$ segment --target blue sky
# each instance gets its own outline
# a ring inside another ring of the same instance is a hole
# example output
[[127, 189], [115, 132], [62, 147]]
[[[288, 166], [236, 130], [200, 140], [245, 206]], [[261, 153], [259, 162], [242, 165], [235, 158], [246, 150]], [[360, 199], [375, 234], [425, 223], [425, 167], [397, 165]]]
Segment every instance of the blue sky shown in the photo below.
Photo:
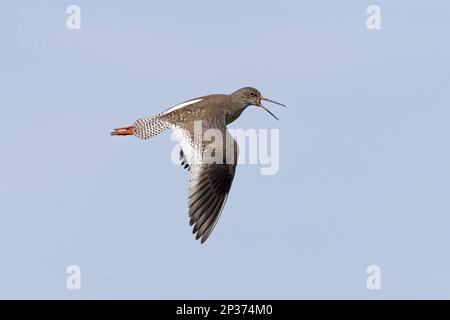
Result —
[[[144, 1], [15, 1], [2, 4], [0, 33], [2, 41], [0, 113], [0, 182], [0, 298], [151, 298], [212, 299], [216, 298], [339, 299], [450, 298], [450, 259], [448, 253], [450, 218], [449, 82], [450, 78], [449, 3], [445, 1], [354, 1], [229, 1], [222, 3], [203, 1], [151, 3]], [[280, 128], [280, 171], [275, 176], [261, 176], [257, 165], [240, 165], [225, 210], [211, 238], [203, 246], [193, 240], [187, 217], [187, 173], [169, 160], [173, 145], [168, 132], [148, 142], [130, 138], [118, 139], [109, 136], [110, 129], [130, 123], [142, 116], [155, 114], [183, 100], [211, 93], [228, 93], [250, 84], [268, 96], [287, 104], [289, 109], [270, 107], [282, 121], [278, 122], [257, 108], [249, 108], [231, 128]], [[381, 7], [382, 29], [374, 32], [366, 29], [366, 7], [372, 3]], [[70, 3], [81, 6], [82, 30], [71, 31], [66, 28], [66, 8]], [[73, 264], [82, 267], [82, 290], [66, 289], [66, 267]], [[366, 267], [373, 264], [381, 267], [382, 290], [366, 289]]]

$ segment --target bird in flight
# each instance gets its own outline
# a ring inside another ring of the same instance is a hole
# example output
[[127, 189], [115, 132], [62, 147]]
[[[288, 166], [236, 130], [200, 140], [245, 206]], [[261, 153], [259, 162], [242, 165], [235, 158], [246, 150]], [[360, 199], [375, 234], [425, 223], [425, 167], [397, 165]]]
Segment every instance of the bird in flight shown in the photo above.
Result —
[[[116, 136], [126, 136], [133, 135], [142, 139], [149, 139], [170, 128], [174, 130], [180, 141], [180, 162], [189, 172], [189, 208], [190, 226], [194, 225], [193, 230], [197, 240], [201, 238], [201, 244], [207, 240], [214, 228], [223, 210], [234, 178], [238, 155], [238, 147], [237, 143], [227, 130], [226, 126], [236, 120], [248, 106], [254, 105], [262, 108], [278, 120], [276, 116], [263, 105], [261, 101], [268, 101], [286, 107], [282, 104], [264, 97], [256, 88], [246, 87], [229, 94], [214, 94], [193, 99], [174, 106], [157, 115], [138, 119], [130, 126], [116, 129], [110, 134]], [[213, 139], [204, 139], [205, 134], [211, 130], [215, 135]]]

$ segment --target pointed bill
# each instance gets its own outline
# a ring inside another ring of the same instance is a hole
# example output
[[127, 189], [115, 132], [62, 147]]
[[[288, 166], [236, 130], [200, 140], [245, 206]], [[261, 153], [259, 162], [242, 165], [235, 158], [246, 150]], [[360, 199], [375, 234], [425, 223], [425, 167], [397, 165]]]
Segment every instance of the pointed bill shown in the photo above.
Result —
[[266, 111], [276, 119], [279, 120], [274, 114], [261, 103], [262, 100], [270, 102], [281, 106], [285, 107], [287, 106], [283, 104], [273, 100], [263, 97], [262, 97], [260, 102], [259, 103], [259, 107], [260, 107]]
[[286, 108], [287, 106], [279, 102], [263, 97], [261, 100], [267, 101], [278, 105], [282, 106]]
[[266, 111], [276, 119], [279, 120], [272, 112], [263, 105], [262, 104], [261, 102], [259, 105], [259, 107], [260, 107]]

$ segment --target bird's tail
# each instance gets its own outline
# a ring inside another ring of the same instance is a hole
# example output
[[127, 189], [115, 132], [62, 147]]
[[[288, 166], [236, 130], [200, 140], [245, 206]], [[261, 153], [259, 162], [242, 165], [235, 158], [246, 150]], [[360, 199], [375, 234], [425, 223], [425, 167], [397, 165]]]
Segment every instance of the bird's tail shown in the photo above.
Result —
[[162, 120], [157, 116], [153, 116], [155, 117], [150, 117], [142, 118], [138, 120], [131, 126], [116, 129], [110, 134], [113, 135], [123, 136], [126, 135], [133, 135], [142, 139], [148, 139], [153, 137], [164, 131], [166, 129], [170, 127], [170, 124]]

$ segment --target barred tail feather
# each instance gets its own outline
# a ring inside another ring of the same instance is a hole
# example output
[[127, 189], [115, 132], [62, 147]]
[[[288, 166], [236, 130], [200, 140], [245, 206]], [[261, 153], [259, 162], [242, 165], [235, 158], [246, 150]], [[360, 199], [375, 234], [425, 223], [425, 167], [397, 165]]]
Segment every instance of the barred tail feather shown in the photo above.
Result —
[[134, 135], [142, 139], [148, 139], [153, 137], [161, 133], [170, 127], [170, 124], [162, 120], [157, 116], [152, 117], [148, 117], [139, 119], [133, 124], [134, 131]]

